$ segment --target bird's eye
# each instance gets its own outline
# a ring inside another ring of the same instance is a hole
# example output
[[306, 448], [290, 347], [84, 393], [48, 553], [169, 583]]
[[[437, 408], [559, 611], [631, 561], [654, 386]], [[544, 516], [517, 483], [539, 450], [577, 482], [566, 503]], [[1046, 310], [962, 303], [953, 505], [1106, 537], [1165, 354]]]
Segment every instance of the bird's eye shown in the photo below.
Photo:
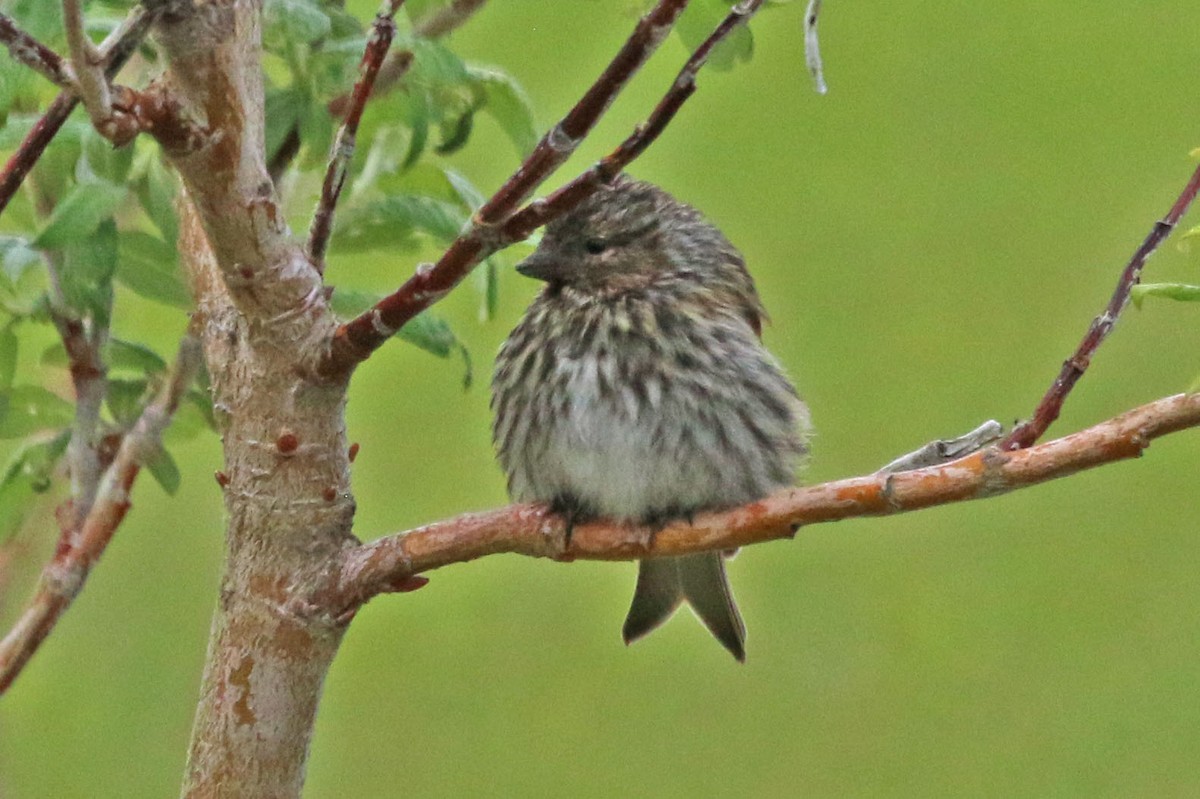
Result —
[[598, 254], [602, 253], [608, 248], [608, 244], [604, 240], [596, 238], [590, 238], [585, 241], [584, 246], [586, 251], [591, 254]]

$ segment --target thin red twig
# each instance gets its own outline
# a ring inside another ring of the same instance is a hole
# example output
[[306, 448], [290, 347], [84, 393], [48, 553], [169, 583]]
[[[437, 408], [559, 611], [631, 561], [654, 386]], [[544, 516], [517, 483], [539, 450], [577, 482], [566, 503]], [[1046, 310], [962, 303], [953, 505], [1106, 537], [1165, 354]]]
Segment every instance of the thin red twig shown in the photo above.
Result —
[[353, 320], [341, 326], [335, 334], [330, 353], [320, 371], [332, 375], [346, 371], [365, 359], [407, 321], [448, 293], [480, 260], [513, 240], [505, 240], [502, 227], [520, 204], [568, 158], [615, 98], [669, 32], [689, 0], [662, 0], [638, 22], [628, 40], [584, 95], [558, 124], [551, 128], [517, 170], [477, 212], [468, 230], [456, 239], [433, 267], [419, 270], [396, 291]]
[[332, 231], [334, 213], [349, 170], [349, 166], [355, 150], [357, 132], [365, 106], [396, 32], [394, 17], [405, 0], [390, 0], [388, 10], [377, 14], [360, 63], [360, 76], [353, 89], [347, 113], [333, 145], [321, 195], [311, 223], [306, 250], [309, 258], [320, 273], [324, 272], [324, 258]]
[[167, 426], [192, 380], [201, 358], [199, 341], [189, 334], [181, 344], [171, 377], [158, 398], [145, 409], [134, 426], [125, 437], [112, 463], [105, 474], [93, 505], [77, 530], [66, 529], [51, 560], [44, 569], [33, 597], [11, 630], [0, 643], [0, 695], [9, 687], [80, 591], [90, 572], [108, 545], [130, 506], [130, 492], [142, 466], [157, 453], [163, 431]]
[[574, 526], [568, 545], [563, 518], [540, 504], [519, 504], [444, 520], [347, 550], [332, 584], [314, 601], [334, 614], [348, 615], [375, 595], [416, 587], [414, 577], [419, 573], [503, 552], [566, 560], [630, 560], [729, 549], [790, 537], [801, 526], [859, 517], [889, 515], [958, 502], [991, 497], [1109, 463], [1139, 456], [1153, 439], [1200, 425], [1200, 394], [1181, 394], [1144, 405], [1083, 431], [1024, 450], [1008, 451], [993, 446], [948, 463], [906, 472], [869, 474], [813, 486], [782, 489], [759, 501], [728, 510], [699, 514], [691, 521], [679, 521], [659, 530], [600, 521]]
[[48, 80], [61, 88], [70, 88], [71, 80], [62, 58], [53, 50], [19, 28], [13, 18], [0, 13], [0, 43], [6, 47], [14, 60], [36, 71]]
[[[0, 214], [4, 210], [42, 154], [61, 128], [79, 101], [72, 93], [64, 91], [57, 96], [43, 115], [33, 127], [0, 172]], [[105, 62], [105, 74], [110, 79], [115, 76], [133, 54], [149, 29], [155, 15], [136, 6], [123, 24], [112, 45], [107, 51]]]
[[1088, 367], [1097, 349], [1110, 333], [1129, 301], [1132, 288], [1139, 282], [1142, 270], [1149, 257], [1176, 226], [1200, 190], [1200, 168], [1198, 166], [1167, 214], [1156, 223], [1125, 266], [1112, 296], [1104, 311], [1092, 321], [1085, 335], [1072, 356], [1064, 362], [1060, 372], [1039, 403], [1031, 419], [1017, 426], [1001, 444], [1003, 449], [1012, 450], [1027, 447], [1039, 439], [1058, 417], [1066, 398]]

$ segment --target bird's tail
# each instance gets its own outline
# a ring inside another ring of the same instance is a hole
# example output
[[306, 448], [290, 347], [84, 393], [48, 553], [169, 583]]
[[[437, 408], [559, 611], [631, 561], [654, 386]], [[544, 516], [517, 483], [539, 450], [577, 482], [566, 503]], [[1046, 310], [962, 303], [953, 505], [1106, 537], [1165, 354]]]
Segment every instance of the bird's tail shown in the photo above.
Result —
[[649, 633], [668, 619], [683, 601], [687, 602], [716, 639], [739, 661], [745, 661], [745, 627], [732, 595], [725, 573], [724, 558], [721, 553], [703, 553], [672, 558], [644, 560], [640, 562], [636, 590], [623, 629], [623, 637], [627, 644]]

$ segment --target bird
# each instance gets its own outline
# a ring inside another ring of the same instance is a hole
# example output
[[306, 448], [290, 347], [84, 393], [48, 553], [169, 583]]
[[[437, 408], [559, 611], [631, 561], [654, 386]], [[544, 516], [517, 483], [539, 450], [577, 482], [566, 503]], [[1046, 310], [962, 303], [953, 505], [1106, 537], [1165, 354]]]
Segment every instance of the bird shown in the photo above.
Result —
[[[515, 268], [520, 273], [545, 283], [498, 352], [492, 385], [493, 439], [514, 502], [546, 502], [572, 524], [601, 517], [660, 529], [666, 522], [750, 502], [795, 482], [796, 471], [808, 455], [809, 411], [780, 365], [760, 341], [766, 313], [741, 253], [697, 210], [654, 185], [621, 173], [546, 227], [537, 248]], [[711, 633], [738, 661], [745, 661], [745, 627], [726, 578], [725, 552], [640, 560], [634, 596], [622, 630], [626, 645], [659, 627], [685, 601]]]

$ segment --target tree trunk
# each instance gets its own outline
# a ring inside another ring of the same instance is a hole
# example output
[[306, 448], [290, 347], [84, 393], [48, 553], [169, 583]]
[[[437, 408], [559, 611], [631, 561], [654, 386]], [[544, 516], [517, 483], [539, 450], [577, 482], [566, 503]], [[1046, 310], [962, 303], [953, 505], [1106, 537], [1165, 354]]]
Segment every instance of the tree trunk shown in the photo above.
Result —
[[325, 579], [341, 548], [356, 543], [350, 533], [355, 505], [349, 491], [349, 460], [344, 419], [346, 380], [317, 380], [312, 369], [336, 326], [318, 276], [285, 224], [266, 166], [263, 148], [263, 102], [258, 1], [228, 0], [164, 13], [155, 31], [170, 64], [163, 85], [209, 134], [205, 147], [173, 159], [186, 187], [181, 209], [181, 249], [194, 296], [226, 462], [217, 480], [225, 490], [227, 555], [210, 640], [184, 786], [184, 796], [299, 796], [308, 747], [323, 680], [343, 635], [344, 623], [303, 600]]

